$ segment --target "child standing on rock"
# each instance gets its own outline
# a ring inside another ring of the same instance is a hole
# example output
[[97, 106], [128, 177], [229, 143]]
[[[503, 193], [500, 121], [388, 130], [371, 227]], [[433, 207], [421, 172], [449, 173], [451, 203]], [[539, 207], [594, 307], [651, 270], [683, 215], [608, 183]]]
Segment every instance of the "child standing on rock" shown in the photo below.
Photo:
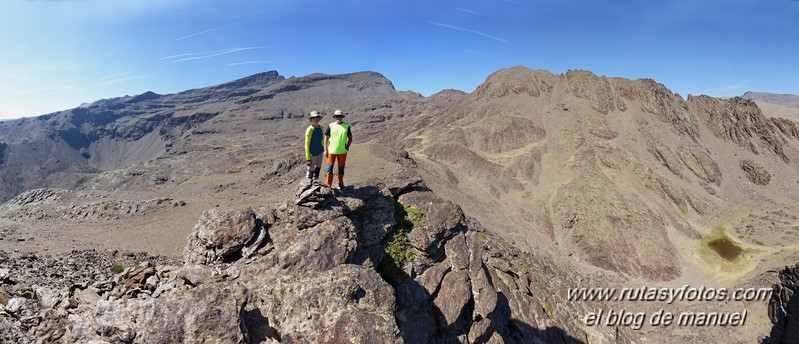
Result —
[[336, 121], [330, 124], [325, 132], [324, 139], [324, 153], [327, 158], [326, 183], [327, 187], [332, 187], [333, 181], [333, 166], [336, 161], [338, 164], [338, 188], [344, 188], [344, 179], [345, 166], [347, 154], [352, 141], [352, 135], [350, 127], [348, 123], [342, 122], [346, 114], [340, 110], [335, 110], [333, 116]]
[[309, 185], [317, 185], [323, 159], [323, 154], [325, 151], [323, 144], [323, 139], [325, 128], [321, 125], [319, 123], [323, 117], [323, 115], [316, 111], [312, 111], [308, 119], [310, 124], [305, 133], [305, 148], [306, 164], [308, 168], [306, 176], [309, 180]]

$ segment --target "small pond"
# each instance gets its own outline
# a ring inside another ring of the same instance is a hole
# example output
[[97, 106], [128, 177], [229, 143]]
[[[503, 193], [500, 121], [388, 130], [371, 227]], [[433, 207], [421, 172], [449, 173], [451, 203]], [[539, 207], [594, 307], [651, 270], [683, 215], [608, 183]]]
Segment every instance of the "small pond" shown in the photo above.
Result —
[[722, 237], [711, 241], [708, 243], [708, 247], [712, 249], [723, 258], [729, 261], [733, 261], [742, 253], [742, 249], [738, 246], [733, 243], [728, 237]]

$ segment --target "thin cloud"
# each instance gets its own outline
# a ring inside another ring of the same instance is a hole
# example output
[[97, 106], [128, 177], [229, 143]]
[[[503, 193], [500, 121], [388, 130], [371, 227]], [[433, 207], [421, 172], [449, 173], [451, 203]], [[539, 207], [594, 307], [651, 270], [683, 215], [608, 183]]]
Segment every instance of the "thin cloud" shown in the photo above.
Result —
[[466, 32], [482, 36], [487, 38], [505, 43], [510, 43], [510, 42], [502, 38], [478, 31], [459, 27], [447, 24], [431, 21], [427, 21], [427, 23], [438, 26], [454, 30]]
[[[72, 93], [120, 83], [133, 80], [150, 77], [153, 75], [135, 75], [124, 77], [120, 77], [122, 76], [130, 74], [134, 72], [126, 72], [122, 73], [118, 73], [94, 80], [80, 83], [74, 82], [68, 82], [52, 84], [45, 87], [39, 88], [27, 95], [32, 100], [48, 97], [60, 96]], [[79, 79], [85, 79], [88, 77], [83, 77]]]
[[487, 14], [480, 12], [472, 10], [457, 7], [453, 7], [455, 10], [470, 14], [478, 15], [483, 16], [488, 16]]
[[140, 75], [136, 76], [133, 76], [129, 77], [112, 79], [99, 83], [99, 85], [105, 85], [114, 84], [126, 81], [140, 79], [149, 77], [152, 75]]
[[161, 60], [167, 60], [180, 57], [189, 56], [200, 55], [204, 53], [183, 53], [185, 54], [169, 55], [171, 56], [162, 57]]
[[229, 66], [247, 65], [250, 64], [266, 64], [277, 63], [274, 61], [243, 61], [245, 62], [241, 62], [226, 64]]
[[228, 26], [224, 26], [205, 30], [203, 31], [198, 32], [175, 39], [177, 41], [201, 35], [207, 33], [215, 31], [229, 27], [229, 24]]
[[464, 13], [480, 16], [492, 18], [497, 18], [497, 17], [486, 13], [468, 9], [457, 7], [453, 7], [453, 9]]
[[126, 75], [133, 73], [132, 71], [130, 71], [126, 72], [118, 73], [103, 77], [99, 79], [95, 80], [95, 82], [100, 82], [111, 79], [121, 76]]
[[747, 51], [744, 52], [740, 54], [730, 62], [728, 63], [728, 67], [730, 67], [734, 64], [741, 58], [749, 52]]
[[261, 46], [257, 47], [253, 47], [231, 48], [208, 52], [194, 53], [189, 53], [173, 55], [161, 58], [162, 60], [166, 60], [175, 59], [171, 62], [179, 62], [202, 59], [214, 57], [228, 54], [243, 51], [253, 50], [266, 48], [268, 46]]

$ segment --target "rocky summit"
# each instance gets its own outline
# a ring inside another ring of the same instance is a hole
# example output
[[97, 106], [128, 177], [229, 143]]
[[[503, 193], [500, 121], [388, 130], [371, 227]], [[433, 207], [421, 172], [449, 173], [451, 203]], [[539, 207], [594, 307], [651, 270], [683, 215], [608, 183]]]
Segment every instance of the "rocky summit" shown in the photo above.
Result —
[[[164, 258], [141, 255], [120, 256], [117, 252], [75, 251], [53, 257], [33, 254], [4, 256], [0, 263], [5, 305], [0, 320], [4, 342], [217, 343], [378, 343], [475, 342], [498, 343], [531, 342], [574, 343], [585, 337], [585, 329], [568, 321], [568, 308], [552, 313], [558, 282], [549, 281], [552, 276], [543, 274], [532, 258], [485, 230], [479, 223], [465, 215], [457, 205], [437, 197], [417, 178], [364, 184], [334, 192], [326, 188], [299, 186], [302, 191], [296, 201], [269, 208], [203, 212], [188, 238], [181, 263]], [[628, 342], [629, 332], [609, 329], [590, 332], [592, 340]]]
[[[47, 115], [0, 122], [0, 282], [0, 337], [3, 342], [57, 343], [321, 343], [536, 343], [791, 342], [796, 313], [794, 266], [799, 260], [799, 118], [790, 96], [753, 93], [722, 99], [699, 95], [679, 96], [655, 80], [614, 78], [577, 70], [559, 74], [518, 66], [494, 72], [472, 93], [449, 89], [427, 97], [408, 91], [397, 91], [389, 80], [376, 72], [285, 77], [273, 71], [214, 86], [165, 95], [152, 92], [103, 100]], [[324, 113], [323, 126], [336, 108], [344, 110], [355, 140], [348, 155], [344, 189], [332, 189], [304, 180], [303, 134], [310, 110]], [[574, 294], [593, 288], [636, 291], [659, 290], [773, 290], [752, 300], [693, 299], [674, 302], [637, 297], [581, 298]], [[736, 326], [658, 325], [649, 322], [655, 314], [744, 313], [747, 321]]]

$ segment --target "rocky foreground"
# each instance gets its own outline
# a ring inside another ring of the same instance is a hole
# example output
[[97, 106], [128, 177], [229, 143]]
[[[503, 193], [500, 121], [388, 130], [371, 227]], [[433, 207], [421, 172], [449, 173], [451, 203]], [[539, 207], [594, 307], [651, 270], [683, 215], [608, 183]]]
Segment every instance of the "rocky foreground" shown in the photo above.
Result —
[[162, 258], [99, 251], [79, 251], [55, 256], [18, 252], [0, 255], [0, 341], [7, 343], [370, 343], [448, 343], [523, 343], [628, 342], [629, 333], [611, 328], [586, 328], [571, 315], [584, 313], [568, 307], [591, 307], [587, 304], [558, 304], [565, 277], [549, 280], [556, 272], [532, 255], [521, 253], [466, 217], [459, 207], [432, 194], [418, 177], [406, 176], [389, 183], [375, 182], [339, 190], [305, 186], [298, 187], [297, 199], [277, 207], [223, 211], [212, 209], [203, 213], [185, 247], [182, 264]]

